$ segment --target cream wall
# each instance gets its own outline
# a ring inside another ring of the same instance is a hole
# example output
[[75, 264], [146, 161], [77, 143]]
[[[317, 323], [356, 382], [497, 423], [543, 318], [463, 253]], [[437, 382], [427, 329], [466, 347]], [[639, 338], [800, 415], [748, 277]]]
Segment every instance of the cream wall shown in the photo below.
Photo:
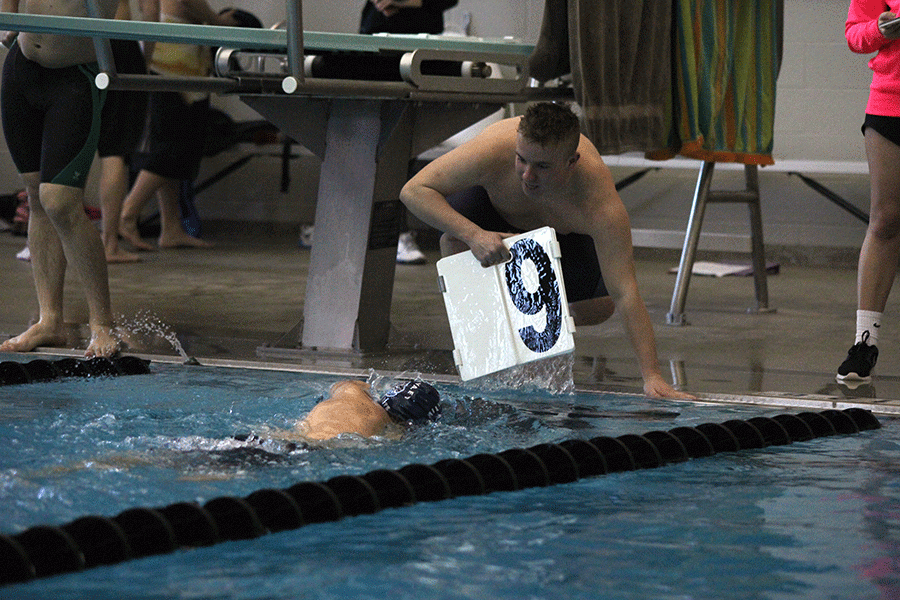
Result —
[[774, 155], [777, 161], [814, 161], [822, 163], [817, 167], [865, 171], [865, 159], [860, 132], [871, 76], [867, 64], [869, 56], [852, 53], [847, 46], [843, 31], [850, 0], [786, 0], [784, 59], [777, 90]]

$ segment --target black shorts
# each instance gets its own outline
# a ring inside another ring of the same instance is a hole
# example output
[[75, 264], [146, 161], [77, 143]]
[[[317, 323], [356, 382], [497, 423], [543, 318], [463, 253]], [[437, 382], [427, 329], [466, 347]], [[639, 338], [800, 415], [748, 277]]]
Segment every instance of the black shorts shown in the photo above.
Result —
[[866, 113], [864, 123], [861, 129], [864, 135], [867, 127], [872, 127], [874, 130], [897, 146], [900, 146], [900, 117], [896, 117], [873, 115]]
[[106, 91], [96, 89], [94, 78], [98, 71], [96, 63], [85, 64], [53, 69], [43, 67], [23, 55], [18, 44], [14, 44], [4, 63], [0, 103], [4, 133], [11, 157], [20, 173], [40, 173], [40, 182], [83, 188], [92, 164], [100, 133], [100, 117]]
[[134, 162], [137, 167], [169, 179], [190, 180], [196, 178], [204, 151], [209, 110], [209, 97], [188, 103], [180, 92], [163, 91], [150, 93], [148, 134], [140, 154]]
[[[604, 283], [592, 238], [585, 234], [571, 233], [557, 236], [561, 251], [561, 264], [568, 302], [575, 302], [588, 299], [608, 296], [609, 294]], [[455, 210], [485, 230], [506, 233], [523, 233], [523, 231], [509, 225], [495, 209], [484, 187], [477, 186], [447, 197], [448, 201]]]
[[[146, 123], [148, 99], [148, 92], [136, 90], [110, 90], [107, 94], [101, 118], [102, 123], [97, 152], [99, 157], [126, 156], [134, 152], [141, 140]], [[128, 74], [146, 74], [146, 64], [139, 43], [132, 40], [110, 40], [117, 73]]]

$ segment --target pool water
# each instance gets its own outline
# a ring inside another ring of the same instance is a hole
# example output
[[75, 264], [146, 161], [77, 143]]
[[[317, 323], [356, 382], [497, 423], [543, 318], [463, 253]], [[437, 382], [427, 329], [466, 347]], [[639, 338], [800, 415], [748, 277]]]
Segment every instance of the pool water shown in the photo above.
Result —
[[[658, 468], [610, 474], [562, 485], [428, 502], [240, 541], [147, 558], [0, 588], [1, 598], [488, 598], [495, 599], [562, 598], [682, 599], [687, 598], [900, 598], [900, 456], [896, 420], [881, 418], [883, 429], [734, 453], [724, 453]], [[289, 427], [326, 394], [335, 377], [271, 371], [153, 364], [152, 374], [0, 387], [0, 533], [13, 534], [38, 524], [60, 525], [85, 515], [113, 516], [126, 509], [249, 494], [256, 490], [367, 472], [571, 439], [619, 435], [791, 412], [787, 410], [666, 402], [622, 394], [568, 393], [440, 385], [445, 413], [439, 423], [409, 431], [402, 440], [341, 438], [313, 451], [247, 453], [232, 435]], [[379, 387], [391, 381], [372, 375]]]

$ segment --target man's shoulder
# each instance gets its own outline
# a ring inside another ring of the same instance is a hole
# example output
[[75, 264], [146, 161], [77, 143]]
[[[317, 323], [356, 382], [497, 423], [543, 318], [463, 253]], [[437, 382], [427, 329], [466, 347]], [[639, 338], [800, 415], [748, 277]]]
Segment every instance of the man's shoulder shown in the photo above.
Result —
[[495, 136], [502, 133], [516, 132], [520, 121], [522, 117], [508, 117], [490, 124], [482, 131], [482, 135], [491, 135]]
[[492, 163], [502, 158], [504, 160], [514, 151], [515, 143], [515, 126], [511, 127], [507, 119], [490, 124], [464, 143], [452, 150], [448, 155], [456, 158], [465, 157], [469, 160], [475, 159], [479, 162], [487, 161]]

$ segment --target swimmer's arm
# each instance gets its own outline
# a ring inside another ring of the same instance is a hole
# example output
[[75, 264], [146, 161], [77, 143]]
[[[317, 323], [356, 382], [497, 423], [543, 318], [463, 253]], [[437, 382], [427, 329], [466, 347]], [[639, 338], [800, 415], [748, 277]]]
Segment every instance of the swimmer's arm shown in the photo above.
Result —
[[497, 156], [512, 155], [514, 150], [505, 148], [495, 142], [489, 127], [484, 133], [429, 163], [404, 186], [400, 194], [400, 199], [415, 216], [431, 226], [463, 242], [484, 267], [508, 261], [510, 257], [508, 250], [501, 240], [509, 235], [486, 231], [453, 209], [447, 201], [448, 195], [486, 182], [489, 173], [501, 171], [504, 167], [498, 164]]

